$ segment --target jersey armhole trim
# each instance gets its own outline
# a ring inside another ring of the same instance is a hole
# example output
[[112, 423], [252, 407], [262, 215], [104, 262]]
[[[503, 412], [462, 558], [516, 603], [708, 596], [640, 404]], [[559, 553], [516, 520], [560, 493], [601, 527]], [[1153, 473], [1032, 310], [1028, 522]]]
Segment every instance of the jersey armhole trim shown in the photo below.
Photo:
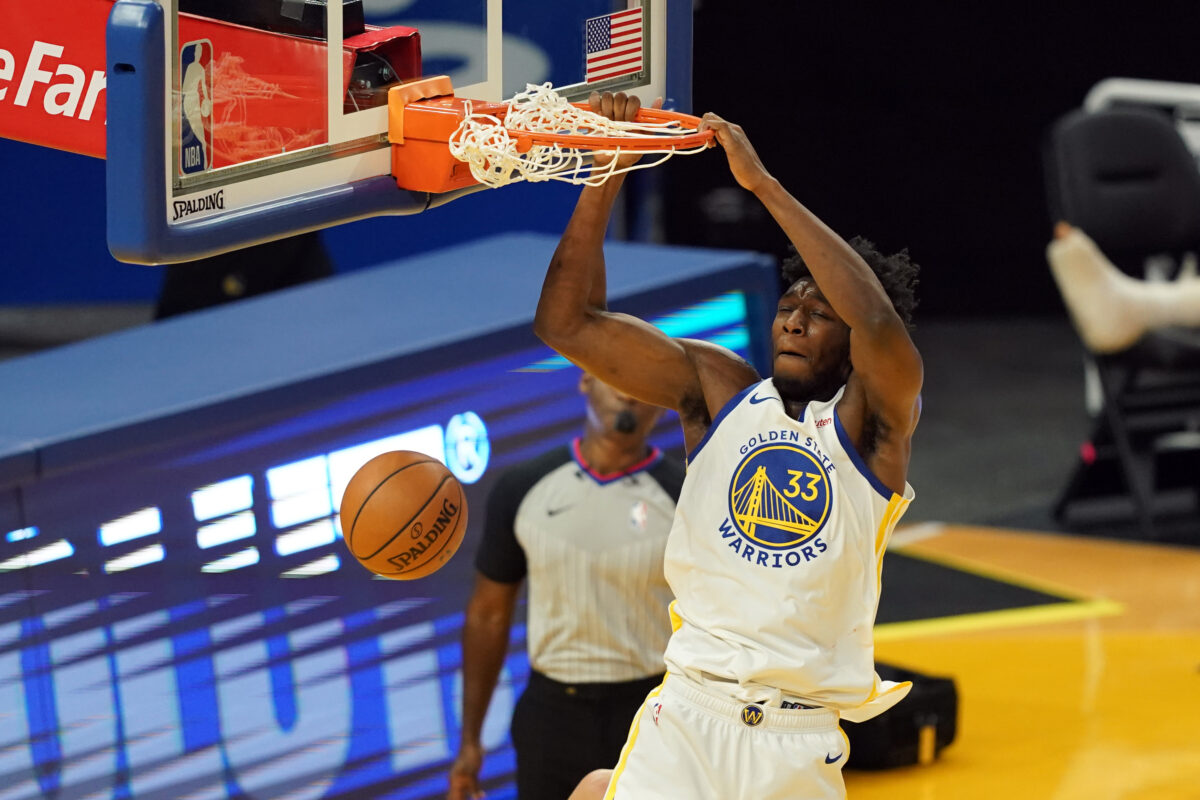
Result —
[[836, 406], [833, 411], [834, 425], [839, 442], [857, 469], [868, 481], [873, 488], [886, 500], [891, 500], [896, 493], [882, 482], [869, 468], [861, 457], [848, 434], [844, 428], [839, 416]]
[[692, 451], [687, 454], [687, 465], [692, 464], [704, 446], [709, 440], [723, 419], [730, 413], [757, 387], [761, 385], [762, 381], [751, 384], [731, 398], [722, 408], [713, 420], [704, 436]]

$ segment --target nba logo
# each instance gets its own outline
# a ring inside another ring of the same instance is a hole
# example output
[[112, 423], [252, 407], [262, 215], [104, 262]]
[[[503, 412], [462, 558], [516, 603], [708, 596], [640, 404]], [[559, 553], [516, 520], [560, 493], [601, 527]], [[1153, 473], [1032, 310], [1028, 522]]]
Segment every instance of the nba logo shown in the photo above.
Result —
[[211, 168], [213, 143], [212, 122], [212, 43], [206, 39], [183, 44], [180, 51], [179, 64], [180, 87], [179, 94], [179, 146], [181, 174], [191, 174], [205, 171]]
[[639, 532], [645, 532], [648, 518], [648, 509], [647, 504], [643, 501], [639, 500], [631, 507], [630, 514], [630, 527]]

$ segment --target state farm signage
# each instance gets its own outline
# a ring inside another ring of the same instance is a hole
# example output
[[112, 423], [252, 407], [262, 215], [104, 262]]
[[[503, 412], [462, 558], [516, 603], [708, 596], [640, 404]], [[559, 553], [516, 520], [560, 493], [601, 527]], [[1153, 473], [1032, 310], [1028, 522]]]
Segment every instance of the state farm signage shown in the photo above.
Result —
[[0, 136], [103, 158], [105, 150], [105, 30], [112, 0], [62, 0], [50, 14], [43, 3], [6, 3], [6, 23], [0, 35]]
[[17, 106], [27, 107], [36, 87], [42, 95], [42, 107], [47, 114], [75, 117], [85, 121], [91, 119], [99, 93], [106, 88], [105, 71], [93, 70], [89, 78], [81, 67], [62, 61], [64, 47], [35, 40], [23, 69], [17, 70], [18, 63], [11, 52], [0, 49], [0, 102], [8, 98], [10, 82], [19, 84], [12, 102]]

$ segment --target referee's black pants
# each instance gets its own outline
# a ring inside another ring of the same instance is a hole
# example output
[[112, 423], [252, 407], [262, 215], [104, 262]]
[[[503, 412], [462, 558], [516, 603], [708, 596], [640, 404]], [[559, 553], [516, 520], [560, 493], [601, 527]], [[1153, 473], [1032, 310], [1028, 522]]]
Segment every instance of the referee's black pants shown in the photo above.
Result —
[[516, 754], [518, 800], [565, 800], [584, 776], [595, 769], [615, 767], [634, 717], [649, 692], [662, 682], [662, 675], [621, 683], [564, 684], [532, 671], [529, 682], [514, 708], [511, 735]]

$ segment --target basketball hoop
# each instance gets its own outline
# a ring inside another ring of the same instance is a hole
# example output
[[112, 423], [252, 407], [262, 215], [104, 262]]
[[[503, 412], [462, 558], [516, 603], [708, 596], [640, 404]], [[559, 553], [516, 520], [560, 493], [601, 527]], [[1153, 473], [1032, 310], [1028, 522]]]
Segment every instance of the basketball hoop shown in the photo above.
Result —
[[[556, 180], [577, 184], [599, 185], [615, 174], [659, 165], [675, 154], [696, 154], [711, 146], [713, 132], [699, 130], [700, 119], [691, 115], [642, 107], [631, 122], [611, 120], [590, 110], [586, 104], [567, 102], [549, 84], [529, 85], [508, 102], [503, 114], [478, 113], [466, 102], [466, 116], [449, 141], [450, 154], [469, 165], [472, 176], [479, 182], [496, 188], [522, 179], [533, 182]], [[617, 168], [618, 155], [624, 154], [659, 155], [658, 159]], [[615, 155], [605, 165], [597, 166], [590, 156], [595, 152]]]
[[[556, 180], [578, 184], [599, 185], [616, 173], [656, 166], [676, 154], [694, 154], [709, 148], [715, 136], [711, 130], [699, 131], [701, 120], [693, 115], [642, 107], [632, 122], [615, 121], [590, 111], [586, 104], [572, 104], [557, 94], [549, 84], [531, 85], [507, 102], [495, 103], [456, 97], [447, 76], [436, 76], [390, 88], [388, 140], [392, 150], [392, 175], [401, 189], [441, 194], [479, 186], [499, 187], [517, 181]], [[655, 160], [618, 167], [616, 157], [598, 167], [591, 157], [593, 153], [659, 155]]]

